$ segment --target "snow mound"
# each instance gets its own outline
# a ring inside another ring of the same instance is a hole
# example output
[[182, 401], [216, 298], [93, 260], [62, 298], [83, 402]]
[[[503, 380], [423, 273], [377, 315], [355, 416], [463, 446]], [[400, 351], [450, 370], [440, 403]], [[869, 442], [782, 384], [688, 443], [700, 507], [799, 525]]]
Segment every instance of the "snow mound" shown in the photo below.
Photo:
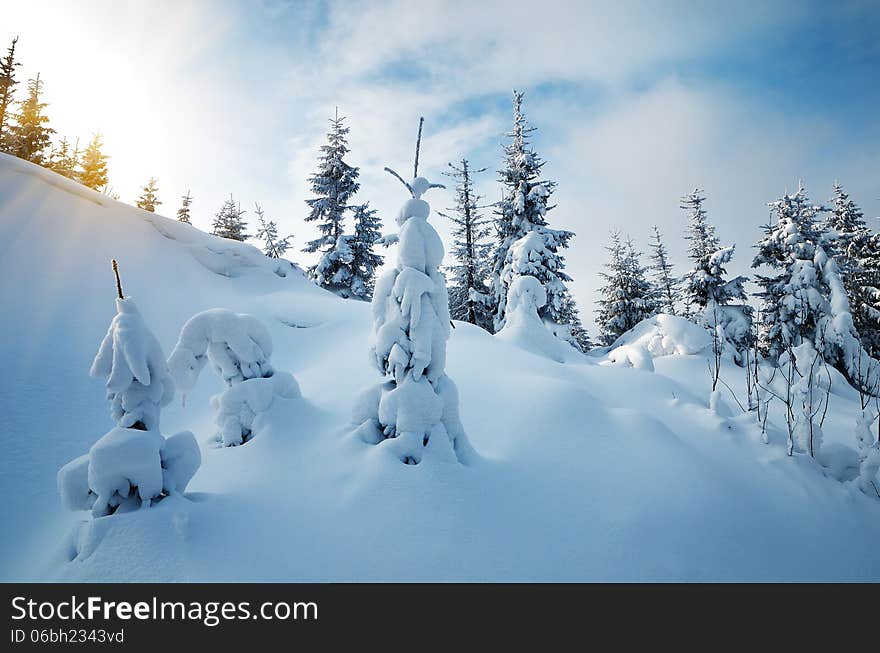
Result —
[[651, 354], [647, 348], [639, 344], [625, 344], [616, 347], [607, 353], [605, 360], [601, 361], [599, 365], [609, 365], [619, 367], [627, 367], [652, 372], [656, 371]]
[[655, 358], [674, 355], [695, 355], [703, 352], [712, 345], [712, 337], [704, 328], [682, 317], [665, 314], [659, 314], [644, 320], [618, 338], [611, 347], [610, 352], [622, 346], [641, 347]]
[[538, 310], [547, 303], [547, 292], [538, 279], [532, 276], [514, 276], [508, 290], [508, 295], [505, 326], [494, 336], [499, 340], [507, 342], [539, 356], [561, 363], [581, 360], [582, 356], [570, 345], [553, 334], [539, 317]]

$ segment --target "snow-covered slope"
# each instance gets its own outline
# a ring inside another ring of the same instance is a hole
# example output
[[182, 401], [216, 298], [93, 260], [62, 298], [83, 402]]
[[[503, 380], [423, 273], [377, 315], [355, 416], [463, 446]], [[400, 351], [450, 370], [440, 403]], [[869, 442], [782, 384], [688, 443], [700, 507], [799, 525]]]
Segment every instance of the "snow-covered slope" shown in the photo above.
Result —
[[[880, 504], [805, 456], [786, 457], [783, 432], [773, 427], [766, 446], [747, 414], [727, 419], [709, 411], [706, 360], [697, 343], [676, 343], [673, 324], [659, 337], [641, 333], [632, 344], [653, 356], [653, 370], [604, 365], [604, 356], [577, 357], [565, 365], [459, 322], [449, 341], [447, 370], [459, 386], [462, 421], [479, 458], [468, 465], [427, 462], [404, 466], [350, 434], [351, 409], [360, 391], [379, 380], [368, 360], [369, 305], [339, 299], [310, 285], [297, 268], [264, 259], [254, 248], [205, 235], [191, 227], [117, 203], [34, 166], [0, 155], [0, 411], [2, 441], [0, 579], [172, 580], [671, 579], [880, 579]], [[88, 377], [89, 364], [115, 311], [111, 258], [118, 258], [124, 286], [168, 355], [184, 322], [195, 313], [215, 306], [253, 315], [265, 323], [274, 342], [273, 365], [296, 376], [303, 397], [274, 402], [248, 444], [218, 449], [205, 444], [215, 432], [209, 398], [223, 382], [205, 372], [183, 407], [179, 395], [162, 414], [163, 432], [191, 429], [202, 445], [202, 463], [184, 498], [170, 497], [149, 510], [95, 519], [62, 510], [55, 479], [58, 468], [83, 452], [112, 426], [102, 384]], [[846, 388], [835, 388], [825, 439], [830, 458], [846, 463], [853, 456], [856, 403]], [[734, 388], [742, 386], [742, 371], [730, 364], [722, 373]]]

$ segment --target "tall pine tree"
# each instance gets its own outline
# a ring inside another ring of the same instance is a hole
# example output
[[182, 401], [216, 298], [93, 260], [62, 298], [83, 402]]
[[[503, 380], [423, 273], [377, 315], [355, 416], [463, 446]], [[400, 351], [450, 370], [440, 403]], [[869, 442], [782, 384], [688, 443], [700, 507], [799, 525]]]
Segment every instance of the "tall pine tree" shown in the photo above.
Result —
[[137, 207], [150, 212], [155, 212], [156, 207], [157, 207], [163, 203], [158, 200], [157, 191], [158, 193], [158, 184], [157, 179], [151, 177], [147, 185], [142, 188], [142, 193], [136, 202]]
[[83, 155], [80, 163], [81, 169], [78, 175], [79, 182], [84, 185], [95, 190], [104, 191], [108, 190], [108, 180], [107, 157], [102, 151], [102, 138], [100, 133], [95, 133], [92, 138]]
[[[347, 140], [349, 128], [344, 126], [344, 117], [340, 117], [337, 110], [334, 117], [330, 119], [331, 126], [327, 136], [328, 143], [321, 147], [318, 170], [309, 180], [314, 197], [305, 201], [311, 210], [305, 221], [318, 223], [320, 237], [307, 243], [304, 252], [320, 252], [326, 256], [332, 252], [342, 242], [344, 215], [350, 208], [349, 203], [359, 188], [358, 177], [360, 171], [343, 160], [349, 150]], [[318, 276], [318, 266], [313, 266], [310, 270], [310, 276], [316, 281]]]
[[653, 230], [654, 242], [648, 244], [651, 249], [650, 258], [652, 270], [657, 291], [658, 308], [661, 312], [676, 316], [676, 305], [680, 298], [680, 281], [674, 276], [672, 264], [669, 260], [669, 256], [658, 227], [654, 225]]
[[14, 37], [7, 51], [7, 55], [0, 60], [0, 151], [11, 152], [11, 143], [8, 137], [12, 115], [11, 109], [14, 86], [18, 83], [15, 77], [15, 69], [21, 64], [15, 61], [15, 49], [19, 37]]
[[220, 237], [244, 242], [249, 237], [245, 230], [247, 226], [243, 218], [244, 212], [230, 194], [230, 198], [224, 202], [213, 223], [213, 234]]
[[45, 152], [51, 141], [51, 136], [56, 131], [48, 126], [49, 119], [44, 112], [47, 104], [41, 101], [42, 95], [43, 83], [39, 75], [27, 82], [28, 97], [20, 103], [20, 109], [16, 117], [16, 122], [9, 131], [10, 152], [16, 156], [40, 165], [45, 163]]
[[827, 219], [827, 226], [831, 232], [834, 253], [848, 298], [855, 327], [865, 348], [872, 357], [880, 359], [880, 236], [867, 227], [862, 212], [837, 182], [834, 187], [830, 210]]
[[455, 206], [449, 209], [449, 214], [438, 212], [439, 215], [451, 221], [453, 225], [452, 234], [454, 241], [451, 253], [456, 262], [449, 267], [452, 279], [448, 289], [450, 315], [453, 319], [467, 321], [493, 333], [493, 315], [487, 304], [489, 288], [485, 285], [489, 275], [489, 260], [491, 245], [487, 240], [490, 236], [490, 219], [481, 215], [479, 202], [481, 198], [474, 190], [473, 175], [484, 172], [487, 168], [473, 169], [466, 158], [462, 158], [458, 167], [449, 162], [450, 172], [444, 173], [455, 180]]
[[[492, 274], [492, 301], [495, 310], [494, 329], [499, 331], [505, 324], [508, 287], [516, 276], [527, 275], [536, 277], [544, 287], [547, 294], [547, 303], [538, 311], [543, 321], [563, 326], [570, 325], [572, 336], [576, 330], [584, 335], [572, 321], [577, 315], [573, 300], [566, 285], [572, 279], [564, 272], [565, 262], [560, 250], [566, 248], [574, 235], [572, 231], [550, 229], [545, 214], [554, 207], [547, 205], [556, 184], [552, 181], [539, 179], [544, 162], [531, 147], [530, 136], [536, 128], [528, 126], [522, 107], [523, 92], [513, 91], [514, 115], [513, 130], [506, 135], [512, 140], [504, 146], [505, 166], [499, 173], [504, 192], [497, 206], [496, 230], [499, 242], [493, 257]], [[532, 234], [538, 237], [522, 243], [521, 249], [528, 247], [530, 254], [528, 259], [515, 256], [513, 250], [516, 243]], [[583, 350], [590, 345], [584, 338], [577, 346]]]
[[618, 232], [612, 232], [610, 245], [606, 247], [610, 255], [610, 259], [605, 265], [607, 272], [599, 273], [605, 283], [600, 289], [601, 299], [597, 302], [599, 306], [597, 321], [601, 334], [602, 345], [611, 345], [621, 335], [655, 313], [657, 306], [655, 291], [645, 276], [646, 268], [640, 264], [639, 255], [631, 239], [623, 243]]
[[191, 216], [190, 209], [193, 199], [189, 191], [181, 198], [181, 206], [177, 212], [177, 217], [178, 221], [188, 224], [191, 224]]

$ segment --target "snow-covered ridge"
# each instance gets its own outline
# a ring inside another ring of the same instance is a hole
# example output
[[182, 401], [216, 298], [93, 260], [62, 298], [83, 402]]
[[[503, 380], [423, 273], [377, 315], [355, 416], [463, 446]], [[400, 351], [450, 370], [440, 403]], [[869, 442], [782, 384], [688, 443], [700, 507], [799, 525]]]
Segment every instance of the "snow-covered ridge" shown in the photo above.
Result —
[[[8, 534], [0, 544], [0, 579], [116, 580], [346, 580], [833, 579], [880, 580], [880, 504], [855, 487], [857, 398], [850, 388], [835, 386], [819, 462], [802, 455], [786, 456], [784, 425], [771, 424], [765, 445], [751, 415], [740, 414], [732, 397], [724, 394], [732, 416], [710, 410], [706, 351], [687, 327], [662, 318], [618, 344], [647, 352], [654, 370], [604, 364], [605, 353], [562, 363], [460, 322], [448, 339], [446, 371], [458, 386], [461, 418], [477, 456], [467, 466], [450, 461], [406, 466], [351, 433], [350, 419], [358, 394], [378, 380], [369, 356], [370, 306], [316, 289], [294, 269], [284, 277], [256, 250], [129, 207], [24, 162], [0, 156], [0, 360], [2, 520]], [[217, 431], [210, 397], [225, 389], [221, 378], [204, 374], [182, 405], [179, 396], [162, 411], [162, 432], [192, 431], [201, 447], [202, 464], [182, 496], [171, 495], [148, 510], [94, 518], [64, 510], [56, 490], [55, 473], [112, 428], [102, 382], [88, 379], [89, 367], [115, 310], [111, 257], [119, 260], [123, 286], [166, 353], [171, 352], [187, 319], [213, 307], [255, 316], [272, 336], [272, 366], [295, 375], [301, 394], [274, 403], [253, 425], [256, 437], [239, 447], [213, 448], [205, 444]], [[741, 397], [745, 380], [741, 369], [725, 359], [721, 376]]]

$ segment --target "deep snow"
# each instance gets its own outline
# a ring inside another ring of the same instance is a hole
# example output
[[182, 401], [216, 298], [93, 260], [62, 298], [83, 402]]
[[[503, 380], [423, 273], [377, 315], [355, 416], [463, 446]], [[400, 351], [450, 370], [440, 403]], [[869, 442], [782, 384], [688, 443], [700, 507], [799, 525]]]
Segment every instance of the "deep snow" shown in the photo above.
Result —
[[[450, 335], [446, 370], [459, 387], [461, 418], [477, 457], [468, 465], [432, 460], [408, 467], [352, 435], [349, 421], [359, 393], [377, 381], [369, 358], [370, 306], [340, 299], [307, 283], [298, 267], [266, 259], [253, 247], [207, 236], [192, 227], [123, 205], [30, 164], [0, 154], [0, 385], [2, 432], [0, 579], [123, 580], [716, 580], [880, 580], [880, 504], [804, 455], [786, 456], [784, 431], [774, 427], [765, 446], [751, 416], [741, 414], [730, 396], [723, 397], [735, 414], [729, 419], [709, 410], [707, 355], [691, 337], [641, 332], [624, 344], [650, 354], [653, 369], [612, 365], [604, 351], [560, 363], [460, 322]], [[264, 323], [274, 343], [272, 365], [295, 376], [302, 396], [274, 401], [267, 413], [254, 418], [254, 438], [241, 447], [214, 448], [207, 443], [217, 431], [209, 398], [224, 388], [221, 378], [204, 373], [182, 406], [180, 394], [162, 411], [162, 432], [193, 431], [202, 447], [202, 464], [183, 497], [171, 496], [148, 510], [97, 518], [63, 509], [56, 487], [56, 473], [112, 427], [102, 382], [88, 378], [89, 366], [115, 310], [115, 288], [109, 261], [118, 258], [123, 285], [165, 351], [171, 352], [183, 324], [197, 312], [216, 307], [253, 315]], [[822, 455], [838, 470], [856, 464], [855, 394], [835, 385]], [[735, 389], [743, 386], [744, 372], [727, 361], [721, 374]]]

